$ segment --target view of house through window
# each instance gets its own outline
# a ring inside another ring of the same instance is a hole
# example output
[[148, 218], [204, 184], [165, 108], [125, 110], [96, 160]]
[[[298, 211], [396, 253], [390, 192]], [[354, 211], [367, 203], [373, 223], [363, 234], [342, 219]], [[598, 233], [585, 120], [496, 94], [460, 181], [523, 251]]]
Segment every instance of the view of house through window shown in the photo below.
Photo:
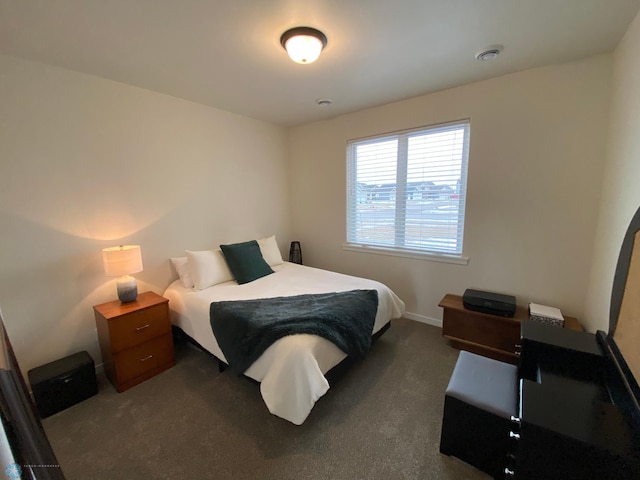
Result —
[[462, 250], [470, 121], [458, 122], [347, 142], [347, 243], [352, 246], [380, 247], [439, 254], [462, 255]]

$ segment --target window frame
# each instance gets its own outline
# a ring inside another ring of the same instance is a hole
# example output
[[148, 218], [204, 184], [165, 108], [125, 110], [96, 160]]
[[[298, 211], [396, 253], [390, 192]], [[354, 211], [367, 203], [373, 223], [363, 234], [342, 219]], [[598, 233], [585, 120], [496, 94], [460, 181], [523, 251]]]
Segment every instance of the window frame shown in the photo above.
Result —
[[[344, 250], [432, 261], [467, 265], [470, 259], [464, 255], [464, 230], [465, 220], [469, 153], [471, 132], [471, 119], [466, 118], [449, 122], [419, 127], [348, 140], [346, 148], [346, 241], [343, 245]], [[458, 252], [448, 252], [403, 246], [407, 222], [406, 213], [406, 193], [397, 194], [398, 191], [405, 192], [409, 183], [407, 168], [409, 161], [407, 145], [410, 137], [454, 129], [464, 127], [464, 136], [462, 144], [460, 175], [460, 188], [457, 192], [459, 204], [457, 228], [460, 248]], [[396, 139], [398, 143], [395, 165], [396, 173], [396, 190], [394, 212], [394, 245], [383, 245], [351, 240], [356, 222], [354, 217], [358, 201], [358, 182], [356, 178], [357, 172], [355, 149], [358, 145], [388, 141]]]

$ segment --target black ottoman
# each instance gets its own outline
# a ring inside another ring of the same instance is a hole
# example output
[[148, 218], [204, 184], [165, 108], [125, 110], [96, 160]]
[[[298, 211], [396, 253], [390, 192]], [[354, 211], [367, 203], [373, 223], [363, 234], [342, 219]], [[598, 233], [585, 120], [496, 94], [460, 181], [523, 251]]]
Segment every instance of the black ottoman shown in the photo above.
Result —
[[484, 357], [465, 351], [461, 351], [446, 391], [440, 446], [441, 453], [457, 457], [496, 478], [503, 479], [510, 439], [509, 432], [512, 426], [510, 418], [516, 414], [517, 382], [517, 368], [513, 365]]

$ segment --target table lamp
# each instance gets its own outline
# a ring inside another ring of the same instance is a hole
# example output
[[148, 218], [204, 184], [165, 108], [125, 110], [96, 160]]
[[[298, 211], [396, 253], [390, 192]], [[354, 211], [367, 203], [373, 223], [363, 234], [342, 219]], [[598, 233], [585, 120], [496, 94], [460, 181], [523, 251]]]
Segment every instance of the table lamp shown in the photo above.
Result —
[[119, 246], [102, 249], [104, 270], [107, 276], [121, 277], [117, 279], [117, 289], [118, 297], [122, 303], [128, 303], [136, 300], [138, 293], [136, 279], [130, 275], [139, 272], [143, 270], [140, 245], [121, 245]]

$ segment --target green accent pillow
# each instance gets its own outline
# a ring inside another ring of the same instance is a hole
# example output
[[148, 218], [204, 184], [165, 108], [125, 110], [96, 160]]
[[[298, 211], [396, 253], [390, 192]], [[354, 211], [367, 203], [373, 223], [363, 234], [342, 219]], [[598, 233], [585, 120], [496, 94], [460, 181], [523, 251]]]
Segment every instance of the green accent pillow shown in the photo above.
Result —
[[225, 260], [238, 284], [245, 284], [270, 274], [274, 272], [264, 259], [261, 252], [259, 245], [255, 239], [251, 241], [226, 245], [220, 245], [220, 248], [224, 255]]

